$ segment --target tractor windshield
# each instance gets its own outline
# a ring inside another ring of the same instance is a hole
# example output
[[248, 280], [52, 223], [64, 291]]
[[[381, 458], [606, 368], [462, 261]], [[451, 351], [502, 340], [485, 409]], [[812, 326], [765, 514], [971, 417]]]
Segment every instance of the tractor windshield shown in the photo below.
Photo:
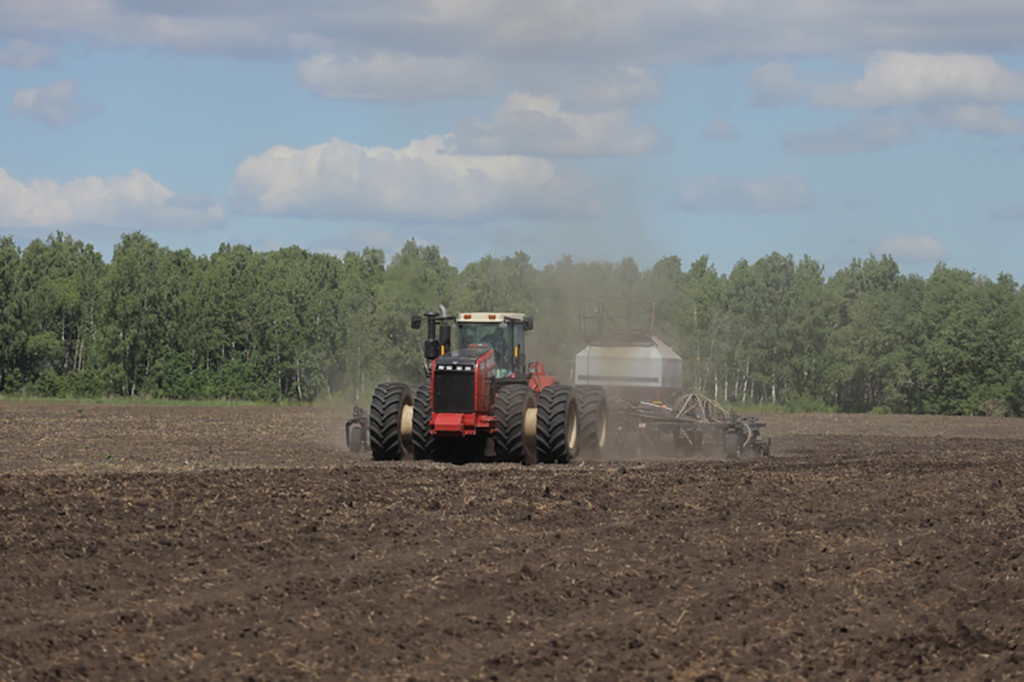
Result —
[[497, 368], [506, 374], [511, 372], [513, 368], [513, 352], [512, 325], [489, 323], [463, 323], [458, 325], [458, 348], [463, 349], [478, 347], [488, 347], [494, 349]]

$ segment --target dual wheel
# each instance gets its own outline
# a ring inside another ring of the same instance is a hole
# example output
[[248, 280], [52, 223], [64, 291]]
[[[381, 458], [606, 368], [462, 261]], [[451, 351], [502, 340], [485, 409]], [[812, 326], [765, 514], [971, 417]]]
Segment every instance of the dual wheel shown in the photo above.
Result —
[[497, 426], [495, 437], [495, 451], [499, 461], [532, 463], [570, 463], [582, 454], [598, 458], [605, 444], [607, 431], [607, 402], [603, 389], [596, 387], [576, 387], [557, 385], [546, 387], [538, 395], [521, 383], [502, 387], [496, 398], [495, 411]]
[[369, 437], [372, 456], [374, 460], [393, 460], [434, 459], [436, 448], [436, 437], [430, 433], [431, 411], [429, 385], [410, 387], [401, 383], [382, 383], [376, 387], [372, 397], [369, 419]]

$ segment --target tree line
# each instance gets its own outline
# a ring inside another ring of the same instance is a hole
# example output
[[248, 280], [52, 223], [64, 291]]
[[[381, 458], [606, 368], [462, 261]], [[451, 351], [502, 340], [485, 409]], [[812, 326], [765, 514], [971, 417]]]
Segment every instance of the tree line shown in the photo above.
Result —
[[269, 252], [226, 243], [209, 256], [162, 247], [141, 232], [123, 235], [108, 264], [92, 246], [59, 232], [19, 248], [11, 237], [0, 238], [0, 389], [4, 394], [65, 397], [142, 396], [159, 398], [311, 401], [337, 395], [365, 403], [377, 380], [423, 380], [422, 333], [409, 329], [409, 315], [433, 309], [518, 311], [534, 314], [536, 327], [527, 340], [529, 359], [544, 361], [550, 371], [568, 380], [574, 354], [580, 349], [579, 312], [582, 299], [627, 299], [656, 302], [656, 332], [684, 357], [685, 387], [731, 403], [776, 403], [792, 409], [1021, 416], [1024, 400], [1024, 293], [1009, 274], [993, 279], [939, 264], [928, 278], [902, 274], [891, 257], [856, 259], [827, 279], [816, 260], [772, 253], [752, 263], [743, 259], [721, 274], [705, 255], [685, 267], [679, 256], [666, 256], [644, 271], [629, 257], [618, 262], [575, 262], [569, 255], [550, 265], [535, 267], [526, 253], [479, 259], [459, 271], [435, 247], [410, 241], [389, 260], [377, 248], [337, 256], [291, 247]]

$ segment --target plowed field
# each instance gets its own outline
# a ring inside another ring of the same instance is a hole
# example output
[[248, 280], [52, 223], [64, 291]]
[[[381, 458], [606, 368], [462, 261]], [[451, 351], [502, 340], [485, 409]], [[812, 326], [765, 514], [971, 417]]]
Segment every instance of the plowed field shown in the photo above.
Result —
[[766, 418], [775, 456], [736, 462], [667, 459], [546, 466], [379, 463], [341, 451], [343, 413], [315, 409], [110, 406], [0, 401], [0, 679], [593, 679], [710, 680], [811, 679], [1021, 679], [1024, 626], [1024, 420], [870, 416], [783, 416]]

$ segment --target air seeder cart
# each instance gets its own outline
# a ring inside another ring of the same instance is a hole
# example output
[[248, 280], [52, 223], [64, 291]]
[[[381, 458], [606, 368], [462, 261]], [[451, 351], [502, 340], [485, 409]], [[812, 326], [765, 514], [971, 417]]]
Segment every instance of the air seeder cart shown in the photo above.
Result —
[[755, 418], [743, 417], [727, 411], [715, 401], [700, 394], [683, 394], [683, 359], [666, 343], [654, 334], [655, 305], [651, 302], [588, 300], [581, 305], [580, 334], [587, 346], [576, 355], [574, 372], [577, 390], [599, 384], [608, 395], [609, 415], [608, 436], [621, 455], [636, 456], [642, 449], [662, 449], [669, 438], [675, 449], [683, 452], [710, 451], [711, 444], [705, 442], [707, 436], [720, 440], [723, 455], [727, 458], [737, 458], [744, 454], [766, 455], [770, 454], [770, 440], [763, 437], [761, 431], [766, 425]]

